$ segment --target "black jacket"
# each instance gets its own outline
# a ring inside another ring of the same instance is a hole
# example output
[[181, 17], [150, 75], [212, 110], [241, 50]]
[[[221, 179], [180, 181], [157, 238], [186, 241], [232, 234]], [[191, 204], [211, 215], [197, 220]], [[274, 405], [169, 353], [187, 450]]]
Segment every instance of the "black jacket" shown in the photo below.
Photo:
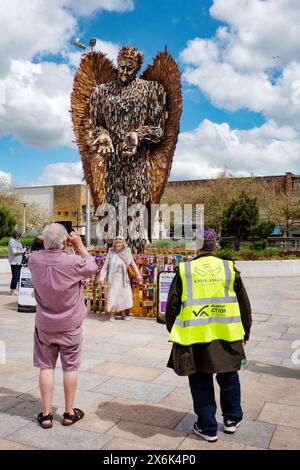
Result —
[[[234, 371], [240, 369], [242, 360], [245, 360], [245, 354], [242, 341], [230, 342], [220, 340], [216, 340], [210, 343], [201, 343], [186, 347], [173, 343], [172, 351], [167, 366], [173, 368], [178, 375], [189, 375], [196, 372], [213, 373]], [[251, 308], [248, 296], [238, 270], [234, 267], [236, 274], [236, 278], [234, 284], [234, 288], [239, 304], [242, 322], [245, 332], [245, 340], [249, 340], [250, 331], [252, 322], [251, 313]], [[166, 310], [166, 325], [169, 332], [170, 332], [177, 316], [179, 315], [181, 308], [182, 284], [178, 271], [174, 278], [169, 292]], [[213, 256], [224, 259], [230, 259], [211, 253], [203, 253], [196, 257]]]

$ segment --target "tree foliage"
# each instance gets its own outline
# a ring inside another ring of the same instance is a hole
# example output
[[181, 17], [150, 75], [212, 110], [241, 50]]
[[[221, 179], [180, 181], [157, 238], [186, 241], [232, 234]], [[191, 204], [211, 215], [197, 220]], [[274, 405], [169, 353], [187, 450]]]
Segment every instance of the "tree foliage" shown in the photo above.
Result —
[[15, 227], [16, 223], [16, 220], [9, 209], [7, 207], [1, 206], [0, 207], [0, 238], [11, 235], [11, 233]]
[[275, 183], [253, 177], [249, 178], [238, 177], [240, 178], [234, 178], [227, 172], [222, 172], [216, 179], [204, 180], [197, 184], [185, 185], [181, 187], [175, 186], [167, 186], [161, 202], [171, 205], [175, 203], [184, 204], [204, 204], [204, 222], [206, 226], [214, 227], [219, 234], [221, 230], [223, 214], [225, 209], [244, 192], [251, 198], [256, 198], [258, 203], [260, 220], [276, 220], [272, 216], [274, 212], [273, 202], [281, 191]]
[[[0, 186], [0, 206], [8, 210], [11, 214], [15, 221], [14, 227], [21, 228], [23, 225], [23, 217], [24, 203], [18, 195], [14, 193], [11, 187], [6, 187]], [[44, 226], [51, 221], [48, 212], [42, 208], [39, 204], [35, 203], [27, 203], [26, 206], [26, 233], [33, 234], [41, 231]]]
[[256, 198], [251, 198], [244, 192], [243, 192], [236, 200], [232, 201], [230, 205], [224, 210], [222, 220], [222, 228], [227, 236], [234, 236], [239, 239], [248, 237], [251, 233], [253, 229], [257, 226], [259, 219], [259, 208], [258, 203]]

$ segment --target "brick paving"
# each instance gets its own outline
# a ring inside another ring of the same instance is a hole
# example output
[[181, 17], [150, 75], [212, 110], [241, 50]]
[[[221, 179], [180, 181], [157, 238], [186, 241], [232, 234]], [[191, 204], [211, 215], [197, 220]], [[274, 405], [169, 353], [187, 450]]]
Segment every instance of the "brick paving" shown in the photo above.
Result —
[[[64, 406], [61, 369], [59, 364], [56, 373], [56, 387], [54, 397], [55, 414], [53, 429], [42, 432], [35, 418], [40, 409], [38, 382], [38, 370], [32, 367], [32, 346], [34, 314], [16, 312], [16, 299], [8, 295], [9, 277], [0, 274], [0, 345], [6, 349], [6, 365], [0, 365], [0, 449], [148, 449], [176, 449], [183, 450], [214, 449], [300, 449], [300, 364], [294, 364], [291, 359], [296, 347], [300, 348], [300, 278], [245, 279], [245, 283], [252, 303], [254, 323], [251, 338], [246, 348], [249, 364], [240, 372], [245, 419], [235, 435], [229, 436], [224, 434], [220, 423], [218, 443], [208, 444], [193, 434], [191, 428], [195, 420], [187, 378], [177, 376], [165, 367], [171, 347], [168, 343], [165, 327], [152, 320], [130, 318], [129, 322], [118, 320], [112, 324], [104, 315], [89, 315], [84, 325], [84, 343], [81, 368], [75, 405], [84, 409], [86, 415], [84, 419], [70, 428], [63, 427], [60, 422]], [[300, 361], [300, 351], [296, 357]]]

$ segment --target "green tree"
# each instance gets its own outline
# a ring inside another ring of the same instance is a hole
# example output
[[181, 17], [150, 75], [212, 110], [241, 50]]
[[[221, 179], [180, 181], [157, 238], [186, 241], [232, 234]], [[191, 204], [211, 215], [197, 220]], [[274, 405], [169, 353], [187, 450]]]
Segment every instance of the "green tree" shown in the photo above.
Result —
[[261, 240], [265, 240], [272, 235], [273, 232], [276, 225], [274, 222], [268, 221], [262, 221], [255, 227], [253, 231], [253, 235], [254, 235], [261, 239]]
[[289, 192], [285, 194], [279, 194], [271, 199], [270, 208], [270, 213], [271, 217], [281, 228], [285, 232], [285, 236], [289, 236], [289, 232], [299, 227], [300, 213], [300, 197], [299, 193], [295, 192]]
[[239, 250], [240, 243], [240, 239], [245, 238], [250, 235], [253, 228], [257, 226], [259, 219], [259, 208], [257, 198], [251, 198], [243, 191], [238, 198], [232, 201], [228, 207], [224, 210], [222, 220], [222, 230], [229, 236], [235, 236], [237, 239], [237, 250]]
[[15, 227], [16, 223], [16, 220], [7, 207], [0, 206], [0, 238], [7, 236], [9, 236]]

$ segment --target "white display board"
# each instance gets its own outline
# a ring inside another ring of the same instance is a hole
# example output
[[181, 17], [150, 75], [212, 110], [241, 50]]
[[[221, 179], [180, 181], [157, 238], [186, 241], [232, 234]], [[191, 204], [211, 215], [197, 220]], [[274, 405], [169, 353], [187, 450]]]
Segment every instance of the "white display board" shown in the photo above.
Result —
[[166, 308], [169, 290], [176, 273], [174, 272], [168, 272], [164, 271], [159, 273], [157, 287], [158, 285], [157, 311], [157, 319], [159, 322], [159, 319], [163, 320], [166, 312]]
[[18, 311], [27, 311], [34, 312], [36, 309], [36, 301], [34, 295], [34, 290], [32, 284], [31, 273], [28, 267], [22, 267], [21, 269], [19, 286], [18, 305]]

